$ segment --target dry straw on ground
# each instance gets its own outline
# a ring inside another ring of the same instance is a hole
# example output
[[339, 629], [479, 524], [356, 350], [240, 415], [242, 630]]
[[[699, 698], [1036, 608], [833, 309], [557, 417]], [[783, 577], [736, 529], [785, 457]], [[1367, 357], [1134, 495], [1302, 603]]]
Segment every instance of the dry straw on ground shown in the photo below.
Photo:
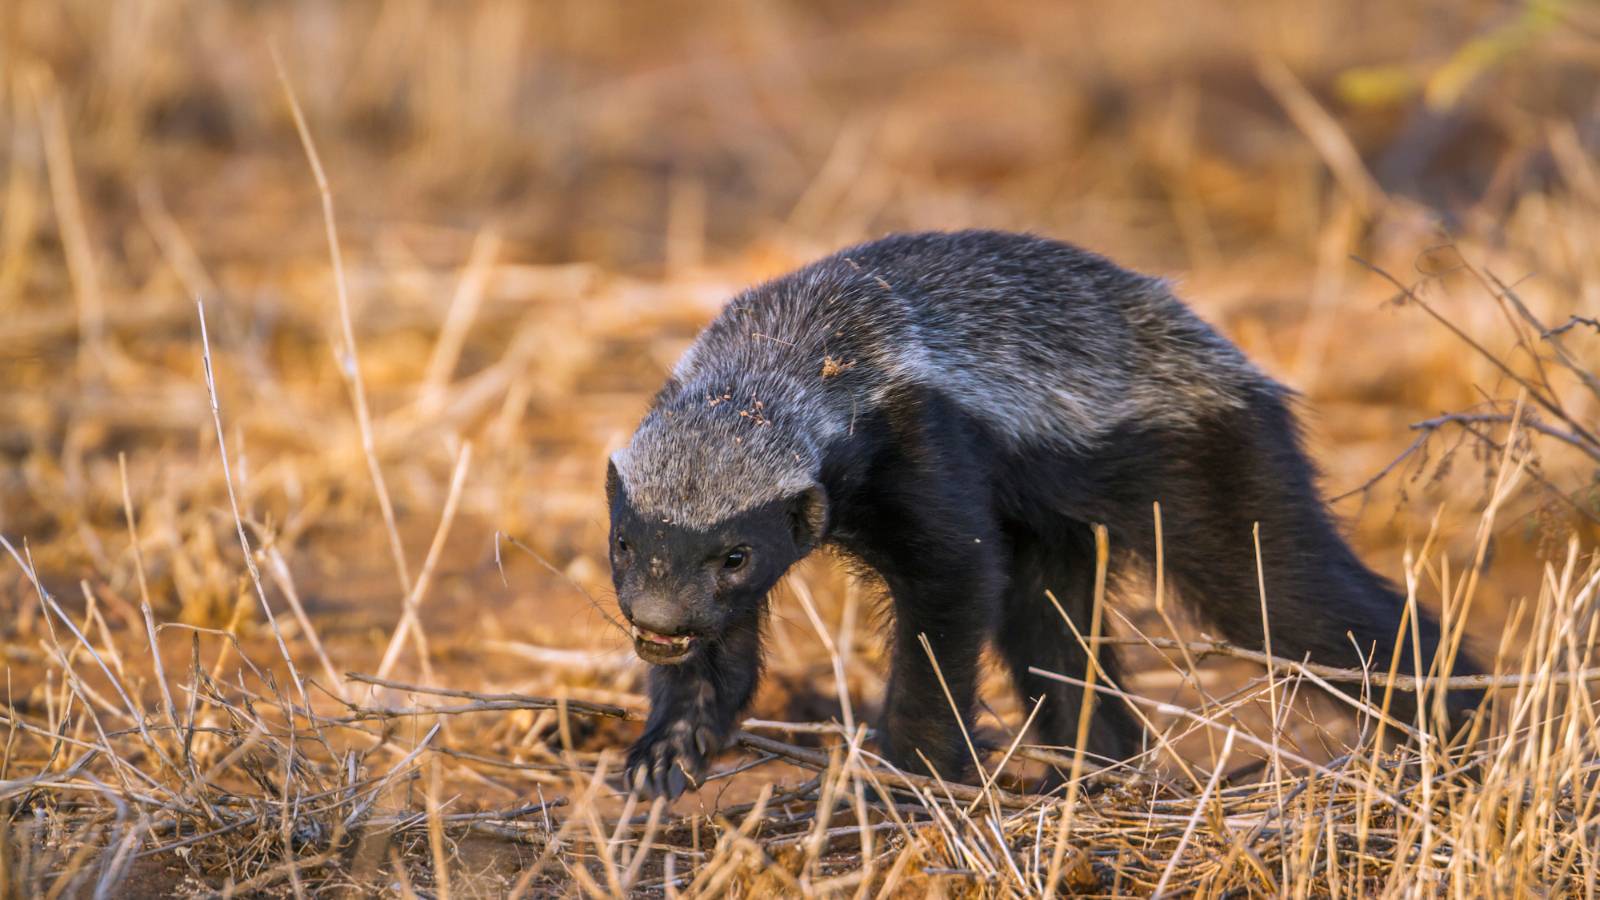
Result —
[[[0, 896], [292, 895], [296, 896], [1286, 894], [1297, 896], [1595, 894], [1600, 873], [1597, 499], [1600, 464], [1600, 166], [1595, 165], [1600, 19], [1580, 3], [1250, 7], [1171, 2], [1135, 18], [1104, 5], [928, 3], [913, 8], [755, 4], [208, 4], [181, 0], [67, 1], [0, 8], [0, 630], [7, 676], [0, 716]], [[988, 677], [974, 785], [896, 773], [875, 755], [870, 725], [882, 684], [875, 593], [825, 560], [803, 564], [773, 598], [768, 679], [735, 743], [695, 793], [667, 807], [621, 793], [617, 768], [645, 708], [641, 670], [618, 629], [604, 569], [600, 470], [679, 350], [730, 291], [841, 242], [890, 229], [963, 224], [1042, 230], [1180, 278], [1180, 291], [1268, 369], [1304, 392], [1314, 447], [1362, 552], [1496, 666], [1483, 716], [1452, 744], [1387, 712], [1393, 692], [1438, 684], [1449, 673], [1333, 669], [1218, 644], [1167, 594], [1163, 571], [1101, 580], [1096, 628], [1061, 639], [1117, 642], [1135, 663], [1127, 683], [1061, 671], [1149, 723], [1148, 752], [1119, 766], [1025, 739], [1031, 708]], [[1052, 796], [1030, 792], [1050, 766], [1070, 777]]]

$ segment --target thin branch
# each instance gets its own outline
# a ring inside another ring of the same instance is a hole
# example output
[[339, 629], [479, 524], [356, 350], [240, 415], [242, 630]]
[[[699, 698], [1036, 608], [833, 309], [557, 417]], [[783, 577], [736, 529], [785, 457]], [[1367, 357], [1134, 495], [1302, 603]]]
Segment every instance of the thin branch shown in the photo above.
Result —
[[[1513, 422], [1513, 415], [1501, 413], [1451, 413], [1414, 423], [1409, 427], [1413, 430], [1435, 430], [1448, 424], [1508, 424]], [[1524, 415], [1520, 424], [1536, 432], [1563, 441], [1600, 463], [1600, 445], [1590, 445], [1577, 435], [1535, 421]]]
[[404, 595], [410, 595], [412, 582], [392, 503], [378, 459], [371, 418], [360, 368], [343, 261], [337, 230], [331, 190], [307, 123], [275, 43], [268, 44], [278, 78], [285, 93], [299, 137], [320, 194], [325, 229], [333, 270], [343, 344], [338, 355], [339, 368], [351, 391], [363, 450], [388, 534], [391, 552]]
[[1528, 392], [1538, 405], [1564, 422], [1587, 441], [1600, 445], [1600, 439], [1570, 417], [1556, 400], [1547, 396], [1534, 385], [1514, 370], [1426, 302], [1411, 288], [1380, 267], [1358, 256], [1352, 254], [1349, 258], [1391, 283], [1408, 301], [1418, 306], [1497, 369], [1506, 377]]
[[557, 699], [505, 693], [495, 694], [422, 686], [352, 672], [345, 675], [348, 680], [379, 686], [402, 692], [452, 697], [476, 701], [476, 705], [398, 711], [350, 705], [368, 718], [379, 715], [406, 715], [457, 714], [465, 712], [512, 709], [558, 709], [564, 706], [569, 713], [639, 721], [643, 717], [638, 713], [619, 706], [568, 699]]
[[[985, 789], [905, 772], [890, 767], [861, 764], [860, 768], [870, 772], [887, 783], [897, 783], [913, 790], [926, 790], [946, 792], [956, 801], [969, 801], [984, 798]], [[741, 732], [736, 737], [737, 743], [750, 749], [776, 755], [815, 771], [827, 771], [830, 763], [828, 754], [821, 751], [804, 748], [762, 736]], [[1021, 795], [991, 788], [990, 792], [1001, 807], [1012, 809], [1027, 809], [1050, 799], [1043, 795]]]
[[1568, 320], [1561, 325], [1541, 332], [1541, 337], [1547, 338], [1562, 335], [1579, 325], [1585, 325], [1600, 333], [1600, 319], [1573, 314], [1569, 316]]
[[1207, 640], [1182, 642], [1167, 638], [1106, 638], [1102, 642], [1121, 645], [1153, 646], [1160, 649], [1186, 651], [1199, 660], [1214, 656], [1240, 659], [1263, 665], [1280, 666], [1333, 683], [1369, 683], [1375, 687], [1393, 686], [1397, 690], [1411, 692], [1422, 690], [1506, 689], [1541, 683], [1557, 685], [1600, 682], [1600, 667], [1554, 673], [1543, 676], [1537, 674], [1467, 675], [1445, 677], [1402, 675], [1390, 676], [1357, 668], [1341, 668], [1278, 657], [1219, 641]]
[[204, 300], [196, 297], [196, 306], [202, 342], [204, 374], [227, 492], [244, 561], [257, 597], [277, 642], [280, 653], [298, 690], [302, 702], [309, 712], [310, 702], [300, 675], [286, 644], [266, 594], [243, 523], [243, 519], [234, 487], [224, 434], [205, 317]]

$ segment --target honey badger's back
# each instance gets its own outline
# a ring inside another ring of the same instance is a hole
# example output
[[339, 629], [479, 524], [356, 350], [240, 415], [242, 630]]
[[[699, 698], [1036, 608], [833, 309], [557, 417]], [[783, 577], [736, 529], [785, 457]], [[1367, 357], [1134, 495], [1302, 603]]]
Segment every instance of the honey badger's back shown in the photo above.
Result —
[[895, 387], [911, 383], [935, 388], [1007, 441], [1086, 449], [1130, 419], [1184, 428], [1209, 410], [1240, 406], [1251, 389], [1276, 389], [1240, 353], [1172, 296], [1163, 281], [1123, 270], [1102, 257], [1055, 241], [1001, 231], [904, 234], [850, 248], [740, 295], [703, 334], [675, 371], [675, 382], [692, 393], [708, 384], [737, 383], [757, 372], [783, 373], [798, 382], [821, 381], [807, 392], [807, 403], [821, 401], [828, 415], [814, 425], [826, 434]]

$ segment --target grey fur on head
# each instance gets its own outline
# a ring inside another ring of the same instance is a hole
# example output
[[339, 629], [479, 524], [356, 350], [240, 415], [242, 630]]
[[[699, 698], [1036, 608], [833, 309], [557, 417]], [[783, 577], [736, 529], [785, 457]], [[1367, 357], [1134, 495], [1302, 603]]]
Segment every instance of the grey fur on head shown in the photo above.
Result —
[[1123, 422], [1144, 421], [1184, 429], [1212, 410], [1241, 407], [1248, 392], [1271, 382], [1173, 295], [1162, 281], [1123, 270], [1100, 256], [1057, 242], [997, 231], [902, 234], [842, 251], [735, 297], [686, 353], [628, 446], [612, 457], [634, 509], [687, 527], [704, 528], [762, 503], [796, 494], [815, 482], [821, 458], [831, 440], [850, 432], [857, 415], [879, 408], [898, 387], [916, 385], [941, 392], [1010, 443], [1086, 451]]
[[782, 384], [782, 378], [747, 377], [721, 384], [705, 383], [699, 391], [684, 390], [650, 410], [629, 444], [611, 457], [633, 508], [643, 515], [701, 530], [770, 499], [797, 495], [816, 484], [819, 455], [802, 425], [807, 416], [795, 414], [795, 407], [809, 401], [804, 386]]

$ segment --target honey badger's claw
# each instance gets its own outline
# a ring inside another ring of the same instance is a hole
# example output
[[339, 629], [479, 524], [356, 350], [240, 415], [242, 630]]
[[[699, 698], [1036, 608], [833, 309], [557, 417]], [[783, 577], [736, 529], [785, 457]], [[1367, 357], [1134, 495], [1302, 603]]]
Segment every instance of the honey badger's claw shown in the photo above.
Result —
[[697, 786], [709, 757], [700, 750], [704, 741], [699, 736], [707, 730], [679, 727], [670, 727], [656, 732], [648, 732], [629, 750], [626, 782], [640, 795], [647, 798], [663, 797], [673, 801], [691, 785]]

